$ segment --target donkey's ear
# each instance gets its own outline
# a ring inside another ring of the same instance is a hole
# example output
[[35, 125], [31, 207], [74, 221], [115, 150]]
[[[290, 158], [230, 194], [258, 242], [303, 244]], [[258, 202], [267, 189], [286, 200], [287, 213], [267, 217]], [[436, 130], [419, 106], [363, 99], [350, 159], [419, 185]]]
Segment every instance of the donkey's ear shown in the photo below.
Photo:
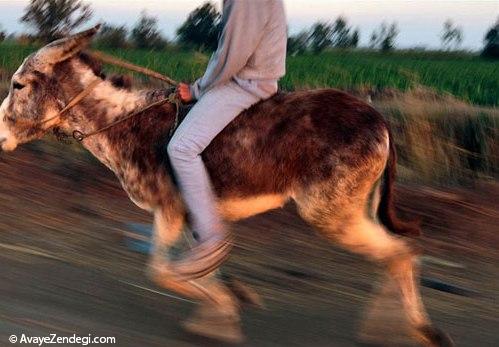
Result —
[[68, 59], [88, 47], [94, 36], [99, 30], [101, 25], [99, 24], [92, 28], [70, 36], [54, 41], [41, 49], [36, 53], [35, 57], [40, 63], [53, 65]]

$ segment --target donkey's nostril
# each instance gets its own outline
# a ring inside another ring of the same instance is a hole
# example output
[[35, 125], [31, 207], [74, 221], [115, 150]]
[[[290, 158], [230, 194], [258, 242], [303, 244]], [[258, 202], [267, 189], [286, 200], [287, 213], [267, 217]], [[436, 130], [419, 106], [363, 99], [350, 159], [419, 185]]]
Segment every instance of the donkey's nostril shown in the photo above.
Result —
[[1, 137], [0, 140], [0, 147], [6, 140], [6, 138], [5, 137]]

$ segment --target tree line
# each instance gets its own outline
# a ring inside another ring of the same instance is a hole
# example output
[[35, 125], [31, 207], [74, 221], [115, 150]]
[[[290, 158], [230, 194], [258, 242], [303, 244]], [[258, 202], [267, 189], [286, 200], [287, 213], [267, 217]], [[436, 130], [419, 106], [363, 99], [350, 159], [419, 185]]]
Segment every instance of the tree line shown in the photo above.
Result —
[[[169, 42], [161, 33], [158, 27], [158, 18], [148, 15], [145, 11], [141, 13], [138, 20], [130, 30], [125, 25], [119, 26], [104, 24], [96, 39], [96, 44], [112, 48], [126, 48], [133, 47], [143, 49], [161, 49], [174, 44], [185, 48], [211, 51], [216, 49], [218, 38], [221, 28], [221, 15], [214, 4], [207, 2], [190, 13], [184, 23], [177, 30], [176, 42]], [[81, 0], [31, 0], [25, 9], [24, 14], [19, 20], [34, 31], [35, 35], [23, 35], [24, 39], [31, 41], [48, 42], [66, 35], [89, 21], [92, 17], [93, 11], [89, 4]], [[360, 28], [353, 28], [345, 17], [340, 16], [331, 22], [318, 21], [309, 28], [288, 37], [288, 54], [299, 54], [307, 52], [318, 53], [330, 48], [345, 49], [358, 47], [360, 39]], [[383, 22], [369, 35], [369, 48], [384, 51], [389, 51], [395, 49], [399, 29], [397, 23], [390, 23]], [[448, 19], [444, 24], [440, 38], [445, 50], [458, 49], [463, 39], [463, 30]], [[499, 58], [499, 20], [487, 32], [484, 38], [483, 56]], [[0, 26], [0, 42], [7, 38], [6, 32]]]

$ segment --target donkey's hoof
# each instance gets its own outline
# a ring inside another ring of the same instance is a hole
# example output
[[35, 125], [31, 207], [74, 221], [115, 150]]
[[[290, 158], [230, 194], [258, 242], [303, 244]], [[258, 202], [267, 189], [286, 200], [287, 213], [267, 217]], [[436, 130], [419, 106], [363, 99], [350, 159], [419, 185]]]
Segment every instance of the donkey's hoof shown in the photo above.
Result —
[[182, 324], [184, 329], [189, 333], [217, 340], [223, 342], [233, 344], [238, 344], [243, 343], [245, 339], [239, 322], [234, 320], [226, 319], [225, 320], [204, 318], [205, 319], [195, 319], [187, 321]]
[[424, 346], [431, 347], [454, 347], [455, 345], [453, 341], [449, 335], [441, 330], [433, 327], [429, 325], [425, 325], [417, 329], [418, 337], [421, 341]]

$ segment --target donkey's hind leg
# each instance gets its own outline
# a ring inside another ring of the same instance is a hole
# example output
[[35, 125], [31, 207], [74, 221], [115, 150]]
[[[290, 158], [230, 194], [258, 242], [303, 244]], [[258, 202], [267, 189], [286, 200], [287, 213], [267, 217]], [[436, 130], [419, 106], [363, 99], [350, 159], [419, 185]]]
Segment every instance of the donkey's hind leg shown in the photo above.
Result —
[[240, 326], [239, 308], [238, 301], [227, 287], [213, 273], [199, 279], [186, 281], [179, 279], [171, 269], [167, 256], [169, 250], [180, 238], [183, 226], [183, 216], [179, 213], [174, 213], [170, 210], [160, 209], [154, 215], [154, 227], [153, 250], [149, 264], [148, 272], [151, 279], [160, 286], [200, 302], [200, 306], [192, 318], [185, 323], [184, 327], [191, 332], [230, 342], [240, 342], [243, 338]]
[[408, 243], [403, 239], [391, 234], [381, 225], [377, 224], [368, 218], [366, 209], [368, 193], [356, 194], [349, 193], [347, 197], [340, 194], [328, 194], [327, 189], [323, 188], [297, 199], [298, 210], [302, 217], [316, 227], [327, 237], [349, 251], [362, 255], [381, 264], [385, 267], [389, 277], [397, 287], [402, 299], [403, 307], [414, 334], [428, 346], [441, 346], [438, 342], [428, 336], [431, 328], [421, 300], [416, 280], [416, 270], [415, 255]]
[[[352, 218], [349, 223], [345, 224], [346, 228], [342, 228], [339, 234], [335, 230], [331, 235], [340, 245], [351, 251], [365, 256], [381, 264], [386, 268], [389, 282], [385, 284], [386, 288], [393, 287], [398, 290], [404, 311], [410, 325], [410, 334], [426, 346], [437, 347], [447, 347], [454, 346], [451, 338], [445, 333], [433, 327], [426, 313], [419, 290], [419, 272], [416, 252], [410, 246], [405, 239], [391, 234], [382, 225], [375, 223], [359, 211], [358, 215]], [[393, 300], [397, 298], [387, 298]]]

